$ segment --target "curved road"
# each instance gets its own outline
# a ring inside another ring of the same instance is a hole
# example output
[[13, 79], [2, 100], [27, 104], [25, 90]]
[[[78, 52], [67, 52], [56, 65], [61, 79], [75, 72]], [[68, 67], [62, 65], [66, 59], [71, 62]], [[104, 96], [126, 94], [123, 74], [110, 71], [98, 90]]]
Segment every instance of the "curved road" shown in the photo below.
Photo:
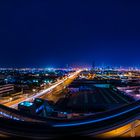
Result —
[[[95, 136], [102, 133], [110, 131], [130, 123], [140, 118], [140, 101], [139, 101], [123, 106], [117, 109], [112, 110], [104, 112], [105, 113], [99, 113], [95, 115], [93, 115], [82, 117], [78, 119], [69, 119], [71, 120], [63, 119], [58, 119], [50, 118], [44, 119], [42, 118], [29, 115], [27, 117], [27, 121], [25, 117], [25, 115], [23, 120], [22, 121], [13, 119], [0, 118], [0, 133], [3, 134], [10, 136], [18, 136], [36, 138], [55, 138], [63, 136], [76, 135], [90, 135]], [[13, 115], [17, 115], [17, 117], [18, 117], [17, 113], [19, 113], [21, 119], [22, 117], [23, 119], [23, 114], [16, 111], [16, 112], [13, 112]], [[28, 121], [29, 118], [34, 120], [36, 121]], [[11, 111], [13, 110], [8, 110]]]

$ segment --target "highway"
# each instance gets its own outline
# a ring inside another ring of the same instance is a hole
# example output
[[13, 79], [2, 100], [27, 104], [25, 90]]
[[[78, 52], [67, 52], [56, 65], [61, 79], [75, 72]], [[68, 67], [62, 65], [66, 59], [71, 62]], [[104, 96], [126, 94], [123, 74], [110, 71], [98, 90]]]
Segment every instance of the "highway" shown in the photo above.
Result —
[[69, 85], [71, 85], [69, 84], [73, 82], [73, 80], [77, 77], [75, 76], [71, 78], [69, 78], [62, 83], [58, 85], [58, 86], [53, 89], [51, 90], [53, 91], [46, 93], [48, 94], [42, 94], [44, 95], [40, 96], [40, 98], [50, 100], [48, 101], [53, 101], [55, 103], [61, 98], [62, 98], [68, 93], [64, 91], [67, 91], [65, 87]]
[[59, 86], [64, 83], [68, 83], [66, 82], [70, 80], [70, 79], [74, 80], [76, 77], [81, 71], [82, 70], [79, 70], [75, 72], [70, 75], [68, 75], [70, 76], [66, 78], [55, 83], [51, 86], [48, 88], [44, 90], [39, 92], [39, 93], [34, 94], [26, 98], [24, 97], [18, 99], [7, 103], [3, 105], [13, 108], [17, 108], [18, 104], [24, 101], [31, 101], [36, 98], [40, 97], [48, 93], [52, 93], [50, 92], [57, 87], [58, 86]]
[[[34, 98], [38, 98], [39, 97], [44, 98], [48, 98], [56, 100], [53, 95], [58, 93], [58, 91], [60, 91], [76, 77], [80, 72], [80, 70], [74, 73], [67, 78], [60, 81], [56, 83], [47, 89], [44, 90], [27, 98], [28, 99], [25, 98], [18, 100], [14, 102], [10, 102], [7, 106], [0, 105], [0, 134], [8, 136], [18, 136], [30, 138], [57, 138], [63, 136], [72, 136], [76, 135], [83, 136], [95, 136], [108, 132], [113, 131], [113, 132], [117, 129], [124, 132], [124, 128], [128, 128], [132, 122], [133, 122], [140, 119], [140, 102], [139, 100], [132, 103], [129, 103], [119, 107], [119, 108], [110, 109], [110, 110], [102, 112], [103, 113], [92, 114], [88, 116], [83, 116], [83, 117], [67, 119], [65, 118], [44, 118], [37, 116], [36, 116], [29, 114], [25, 114], [17, 110], [13, 109], [12, 108], [16, 108], [19, 103], [23, 101], [30, 101]], [[130, 132], [123, 134], [129, 136]], [[137, 127], [137, 132], [140, 128], [138, 127]], [[55, 93], [50, 91], [56, 91]], [[9, 107], [13, 107], [11, 108], [7, 108]], [[115, 102], [117, 102], [116, 99]]]

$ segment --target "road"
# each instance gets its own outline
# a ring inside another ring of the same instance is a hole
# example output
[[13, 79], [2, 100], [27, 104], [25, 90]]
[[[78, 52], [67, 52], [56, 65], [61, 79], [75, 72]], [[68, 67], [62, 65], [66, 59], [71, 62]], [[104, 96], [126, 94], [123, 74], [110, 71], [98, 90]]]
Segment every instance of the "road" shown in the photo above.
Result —
[[[118, 135], [122, 136], [122, 131], [123, 132], [131, 127], [131, 122], [133, 122], [133, 120], [137, 120], [140, 116], [140, 111], [139, 113], [140, 105], [140, 101], [135, 103], [119, 109], [111, 110], [110, 112], [106, 112], [101, 114], [97, 114], [96, 116], [91, 116], [88, 118], [81, 119], [73, 121], [65, 120], [60, 121], [52, 120], [53, 121], [48, 120], [47, 122], [54, 122], [49, 124], [51, 124], [50, 131], [52, 127], [52, 134], [53, 134], [60, 130], [62, 136], [64, 132], [68, 133], [70, 132], [79, 134], [96, 135], [107, 131], [111, 131], [106, 133], [102, 134], [103, 137], [107, 136], [111, 136]], [[27, 98], [21, 98], [18, 100], [13, 101], [8, 103], [7, 106], [10, 107], [15, 108], [20, 102], [25, 101], [29, 101], [36, 97], [46, 98], [50, 100], [57, 101], [57, 94], [59, 98], [60, 96], [60, 91], [66, 86], [71, 83], [74, 78], [81, 72], [79, 71], [78, 71], [73, 74], [69, 76], [69, 78], [61, 80], [50, 87], [42, 91]], [[21, 128], [23, 127], [18, 126], [10, 125], [12, 132], [16, 129]], [[125, 133], [124, 132], [123, 136], [127, 137], [128, 135], [130, 138], [131, 132], [132, 131], [129, 131]], [[140, 125], [135, 128], [137, 136], [140, 130]], [[44, 135], [45, 138], [47, 134], [47, 129], [45, 134], [44, 129], [40, 130]], [[25, 131], [27, 134], [28, 127], [22, 130]], [[32, 129], [38, 130], [38, 128], [34, 128]], [[37, 135], [33, 132], [32, 133], [33, 135]], [[10, 131], [10, 129], [8, 124], [8, 128]], [[14, 127], [14, 129], [11, 128]], [[15, 132], [15, 133], [19, 134], [16, 132]], [[30, 123], [29, 126], [31, 125]]]
[[[140, 130], [140, 121], [138, 120], [136, 120], [131, 123], [117, 129], [113, 130], [109, 132], [107, 132], [103, 134], [98, 135], [99, 138], [115, 138], [116, 137], [123, 138], [138, 137], [140, 136], [140, 132], [139, 134]], [[132, 127], [134, 122], [135, 126], [134, 124], [134, 130]]]
[[[140, 121], [138, 120], [133, 122], [134, 124], [134, 129], [132, 129], [132, 122], [130, 125], [129, 129], [128, 129], [121, 134], [120, 137], [126, 138], [129, 137], [140, 137], [140, 132], [139, 134], [140, 130]], [[134, 131], [133, 132], [133, 130], [134, 130]]]
[[74, 77], [70, 78], [69, 78], [62, 83], [58, 85], [58, 86], [51, 90], [53, 91], [49, 92], [47, 93], [49, 94], [45, 94], [41, 96], [40, 97], [40, 98], [45, 99], [52, 100], [50, 101], [57, 102], [60, 98], [64, 97], [66, 92], [65, 91], [65, 87], [69, 85], [76, 77], [76, 74]]
[[[3, 105], [5, 105], [5, 106], [13, 108], [17, 108], [18, 104], [24, 101], [31, 101], [36, 98], [41, 97], [45, 98], [45, 97], [44, 95], [49, 93], [50, 95], [54, 89], [58, 87], [60, 88], [58, 89], [62, 90], [62, 88], [65, 88], [63, 87], [67, 85], [72, 81], [73, 81], [82, 70], [77, 70], [77, 71], [73, 73], [68, 77], [64, 79], [57, 82], [48, 88], [43, 90], [44, 91], [41, 91], [28, 97], [23, 97], [13, 101], [9, 102]], [[50, 99], [53, 100], [53, 98]]]
[[[127, 129], [131, 123], [135, 120], [138, 120], [140, 117], [140, 102], [138, 101], [131, 104], [126, 105], [119, 108], [118, 108], [94, 115], [89, 116], [85, 116], [77, 119], [69, 119], [71, 120], [65, 119], [59, 119], [47, 118], [42, 122], [37, 123], [37, 122], [17, 121], [11, 119], [1, 118], [0, 119], [0, 124], [1, 124], [0, 128], [0, 132], [1, 134], [14, 135], [25, 137], [40, 138], [49, 138], [63, 136], [81, 135], [90, 136], [96, 136], [96, 135], [105, 133], [113, 130], [114, 134], [117, 132], [118, 134]], [[22, 114], [20, 114], [21, 118]], [[114, 129], [119, 129], [117, 130]]]

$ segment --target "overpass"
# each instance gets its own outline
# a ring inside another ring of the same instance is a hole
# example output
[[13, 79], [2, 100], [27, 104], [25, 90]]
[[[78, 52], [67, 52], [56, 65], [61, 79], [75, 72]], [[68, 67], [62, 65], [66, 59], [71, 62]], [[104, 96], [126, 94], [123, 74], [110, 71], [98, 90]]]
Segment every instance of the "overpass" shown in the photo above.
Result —
[[[69, 136], [69, 135], [73, 136], [77, 135], [86, 136], [94, 136], [116, 129], [133, 122], [133, 121], [138, 120], [139, 120], [140, 116], [140, 101], [137, 101], [130, 104], [122, 106], [118, 108], [104, 112], [96, 114], [93, 114], [89, 116], [86, 116], [78, 118], [69, 119], [49, 118], [42, 118], [37, 116], [27, 115], [23, 114], [23, 113], [13, 109], [9, 109], [8, 107], [4, 107], [3, 105], [0, 105], [0, 112], [7, 112], [5, 113], [10, 114], [13, 116], [9, 119], [7, 119], [8, 117], [7, 116], [3, 117], [0, 117], [0, 133], [5, 135], [12, 136], [19, 136], [33, 138], [55, 138], [63, 136]], [[13, 118], [16, 117], [16, 119]]]

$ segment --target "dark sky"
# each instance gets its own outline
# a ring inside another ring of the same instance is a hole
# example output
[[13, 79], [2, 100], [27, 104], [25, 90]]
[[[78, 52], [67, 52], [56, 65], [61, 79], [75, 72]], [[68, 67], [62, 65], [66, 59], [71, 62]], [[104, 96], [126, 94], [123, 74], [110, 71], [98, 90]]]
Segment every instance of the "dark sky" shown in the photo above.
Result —
[[101, 65], [103, 63], [109, 65], [117, 65], [132, 66], [140, 64], [140, 0], [5, 0], [1, 0], [0, 4], [0, 67], [59, 67], [66, 66], [66, 64], [74, 65], [78, 64], [80, 65], [85, 64], [90, 65], [94, 60], [97, 65]]

